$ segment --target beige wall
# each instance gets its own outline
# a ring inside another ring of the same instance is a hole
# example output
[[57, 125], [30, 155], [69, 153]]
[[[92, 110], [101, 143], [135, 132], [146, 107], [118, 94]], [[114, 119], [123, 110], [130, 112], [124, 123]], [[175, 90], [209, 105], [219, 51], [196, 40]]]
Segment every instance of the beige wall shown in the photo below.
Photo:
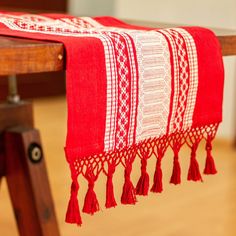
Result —
[[116, 0], [69, 0], [69, 3], [68, 10], [71, 14], [83, 16], [103, 15], [113, 15], [114, 11], [114, 1]]
[[120, 17], [127, 18], [150, 20], [159, 20], [168, 22], [173, 23], [197, 24], [201, 25], [219, 27], [236, 28], [236, 16], [235, 12], [236, 6], [236, 0], [169, 0], [116, 0], [115, 9], [115, 14]]
[[[188, 0], [70, 0], [69, 7], [70, 13], [80, 15], [114, 15], [120, 18], [167, 22], [180, 24], [185, 24], [206, 26], [223, 28], [236, 29], [236, 16], [235, 12], [236, 6], [236, 0], [198, 0], [194, 1]], [[233, 138], [234, 122], [236, 118], [233, 111], [236, 107], [235, 101], [236, 83], [236, 61], [234, 57], [229, 57], [224, 59], [226, 79], [225, 84], [224, 109], [224, 121], [220, 128], [220, 134], [222, 137]]]

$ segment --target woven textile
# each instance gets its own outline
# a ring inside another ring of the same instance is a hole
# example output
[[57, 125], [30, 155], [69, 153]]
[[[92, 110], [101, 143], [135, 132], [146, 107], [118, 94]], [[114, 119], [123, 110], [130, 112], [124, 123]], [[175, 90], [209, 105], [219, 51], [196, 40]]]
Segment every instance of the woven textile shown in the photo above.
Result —
[[[196, 151], [201, 140], [206, 140], [206, 165], [203, 172], [208, 175], [217, 173], [211, 152], [212, 148], [212, 141], [215, 137], [218, 126], [222, 119], [222, 104], [224, 73], [221, 52], [218, 41], [213, 33], [207, 29], [196, 27], [187, 27], [163, 29], [157, 29], [132, 26], [111, 17], [100, 17], [92, 18], [53, 14], [34, 15], [30, 14], [2, 12], [0, 16], [0, 34], [37, 39], [50, 40], [62, 42], [65, 46], [66, 52], [66, 79], [68, 110], [68, 129], [65, 149], [66, 157], [70, 167], [72, 180], [70, 200], [66, 217], [67, 222], [82, 225], [77, 196], [79, 188], [78, 176], [83, 176], [88, 182], [88, 190], [86, 194], [82, 211], [86, 213], [93, 214], [101, 208], [95, 192], [95, 185], [99, 175], [103, 174], [107, 175], [106, 196], [106, 208], [114, 207], [118, 204], [114, 195], [113, 176], [118, 166], [124, 166], [124, 182], [121, 203], [126, 204], [135, 204], [137, 200], [137, 195], [148, 195], [149, 191], [159, 193], [163, 191], [161, 162], [168, 147], [173, 150], [173, 171], [170, 177], [170, 183], [178, 185], [181, 181], [181, 169], [179, 161], [179, 152], [183, 144], [188, 145], [191, 150], [190, 164], [187, 179], [194, 181], [202, 181], [202, 177], [196, 157]], [[132, 164], [136, 158], [140, 158], [141, 172], [140, 178], [135, 187], [131, 179]], [[146, 167], [150, 156], [156, 159], [156, 164], [153, 168], [153, 181], [150, 180]]]

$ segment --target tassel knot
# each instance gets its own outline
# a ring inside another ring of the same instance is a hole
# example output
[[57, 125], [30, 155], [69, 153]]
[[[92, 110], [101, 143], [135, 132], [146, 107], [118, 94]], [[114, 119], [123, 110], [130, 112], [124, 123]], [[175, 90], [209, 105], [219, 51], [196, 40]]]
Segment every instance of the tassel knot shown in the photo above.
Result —
[[67, 223], [72, 223], [76, 224], [80, 226], [82, 223], [82, 221], [80, 213], [78, 201], [77, 197], [79, 188], [79, 185], [77, 179], [75, 178], [72, 183], [71, 186], [71, 194], [68, 206], [66, 215], [66, 219], [65, 219]]
[[109, 165], [108, 170], [108, 174], [107, 175], [109, 183], [111, 180], [112, 182], [114, 171], [115, 173], [115, 167], [113, 165]]
[[197, 144], [193, 144], [192, 148], [191, 149], [191, 157], [190, 164], [188, 172], [188, 178], [187, 178], [188, 180], [197, 181], [202, 181], [202, 179], [199, 169], [199, 165], [196, 159], [196, 153], [198, 145]]
[[147, 161], [147, 159], [146, 158], [142, 158], [141, 163], [141, 171], [142, 173], [146, 173]]
[[141, 195], [145, 196], [148, 195], [149, 185], [149, 176], [146, 169], [147, 167], [147, 158], [145, 157], [141, 159], [141, 175], [138, 182], [136, 186], [136, 193], [137, 195]]
[[212, 144], [210, 140], [208, 139], [206, 143], [206, 148], [204, 148], [208, 151], [211, 151], [212, 149]]
[[83, 209], [82, 211], [85, 213], [93, 215], [95, 212], [99, 211], [100, 208], [99, 205], [96, 194], [94, 191], [94, 185], [97, 178], [94, 175], [91, 171], [87, 171], [85, 175], [85, 177], [88, 181], [88, 190], [85, 197]]
[[107, 209], [108, 208], [115, 207], [117, 205], [114, 195], [113, 179], [113, 175], [115, 171], [115, 166], [111, 164], [108, 167], [107, 177], [106, 192], [106, 201], [105, 205]]
[[90, 189], [91, 190], [95, 189], [94, 188], [94, 181], [90, 181], [88, 185], [88, 186]]
[[212, 175], [217, 173], [217, 172], [214, 161], [213, 157], [211, 151], [212, 153], [212, 148], [211, 139], [207, 139], [206, 146], [205, 148], [207, 153], [206, 161], [205, 163], [204, 174], [208, 175], [212, 174]]
[[135, 204], [137, 201], [136, 196], [135, 189], [130, 179], [130, 175], [132, 170], [132, 166], [131, 164], [127, 164], [125, 170], [125, 175], [124, 173], [125, 180], [124, 187], [123, 185], [123, 190], [121, 198], [121, 203], [124, 204]]
[[181, 168], [180, 166], [178, 152], [179, 154], [179, 148], [175, 148], [174, 151], [174, 155], [173, 166], [172, 175], [170, 180], [170, 184], [171, 183], [176, 185], [181, 183]]
[[125, 169], [125, 179], [126, 181], [130, 181], [130, 175], [132, 170], [132, 166], [129, 164], [128, 164]]

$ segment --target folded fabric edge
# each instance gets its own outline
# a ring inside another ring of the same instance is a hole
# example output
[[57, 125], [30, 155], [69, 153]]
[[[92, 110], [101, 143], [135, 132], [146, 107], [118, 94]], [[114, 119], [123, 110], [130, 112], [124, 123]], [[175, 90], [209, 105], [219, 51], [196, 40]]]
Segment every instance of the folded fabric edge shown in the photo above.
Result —
[[[192, 181], [203, 181], [196, 156], [197, 149], [201, 140], [205, 140], [206, 144], [205, 149], [207, 154], [203, 173], [207, 175], [216, 174], [217, 172], [212, 154], [212, 142], [215, 137], [219, 124], [217, 123], [199, 127], [192, 127], [187, 130], [166, 135], [160, 137], [150, 138], [128, 147], [126, 147], [121, 150], [114, 150], [109, 152], [105, 152], [86, 157], [77, 156], [75, 152], [68, 151], [65, 146], [65, 152], [70, 166], [72, 181], [70, 198], [66, 215], [66, 222], [81, 225], [82, 221], [77, 197], [79, 188], [78, 179], [79, 175], [83, 176], [88, 182], [88, 189], [84, 201], [82, 212], [92, 215], [101, 209], [94, 189], [95, 183], [102, 172], [107, 176], [106, 191], [106, 199], [105, 208], [115, 207], [117, 203], [114, 195], [113, 176], [118, 165], [124, 166], [124, 182], [121, 200], [121, 204], [135, 204], [137, 201], [137, 195], [147, 196], [150, 191], [154, 193], [160, 193], [163, 191], [161, 162], [168, 147], [172, 149], [174, 155], [173, 162], [173, 171], [170, 179], [170, 183], [176, 185], [181, 183], [181, 169], [179, 161], [179, 152], [184, 143], [191, 149], [190, 164], [189, 166], [187, 180]], [[138, 157], [141, 161], [141, 175], [135, 188], [130, 177], [132, 171], [132, 167], [134, 160]], [[152, 186], [150, 187], [150, 180], [149, 175], [146, 169], [148, 160], [153, 154], [156, 158], [156, 163]]]

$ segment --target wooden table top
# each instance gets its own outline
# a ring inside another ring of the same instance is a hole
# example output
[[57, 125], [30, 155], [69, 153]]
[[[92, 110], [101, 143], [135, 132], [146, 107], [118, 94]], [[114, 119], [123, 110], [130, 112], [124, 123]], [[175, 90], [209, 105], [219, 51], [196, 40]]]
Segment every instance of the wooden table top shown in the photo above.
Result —
[[[62, 43], [52, 42], [47, 42], [35, 40], [31, 40], [11, 37], [0, 36], [0, 66], [0, 75], [19, 74], [42, 72], [59, 71], [64, 69], [64, 48]], [[231, 30], [213, 29], [217, 36], [221, 45], [223, 54], [225, 56], [232, 55], [236, 55], [236, 31]], [[127, 22], [139, 25], [161, 28], [166, 27], [172, 27], [176, 25], [171, 24], [167, 24], [154, 22], [134, 21], [128, 20]]]
[[46, 72], [63, 70], [64, 67], [62, 58], [63, 60], [64, 51], [63, 44], [54, 42], [46, 42], [42, 41], [32, 40], [10, 37], [0, 36], [0, 75], [19, 74], [29, 73]]

